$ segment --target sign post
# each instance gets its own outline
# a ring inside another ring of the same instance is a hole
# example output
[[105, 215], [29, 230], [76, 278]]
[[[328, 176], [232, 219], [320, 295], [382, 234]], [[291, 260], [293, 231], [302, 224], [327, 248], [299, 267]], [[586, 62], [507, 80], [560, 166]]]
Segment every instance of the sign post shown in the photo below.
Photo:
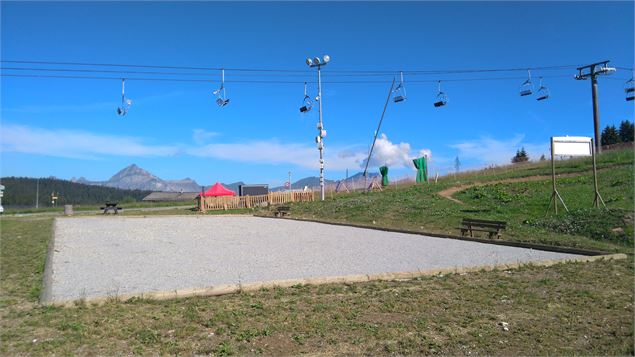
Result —
[[552, 192], [549, 205], [547, 212], [551, 208], [552, 202], [554, 207], [554, 212], [558, 214], [557, 199], [561, 202], [567, 213], [568, 209], [556, 188], [555, 159], [555, 155], [565, 156], [580, 157], [591, 156], [593, 165], [594, 193], [594, 207], [599, 208], [601, 202], [604, 207], [606, 206], [599, 192], [597, 174], [594, 142], [592, 138], [586, 137], [551, 137], [551, 144], [552, 178]]

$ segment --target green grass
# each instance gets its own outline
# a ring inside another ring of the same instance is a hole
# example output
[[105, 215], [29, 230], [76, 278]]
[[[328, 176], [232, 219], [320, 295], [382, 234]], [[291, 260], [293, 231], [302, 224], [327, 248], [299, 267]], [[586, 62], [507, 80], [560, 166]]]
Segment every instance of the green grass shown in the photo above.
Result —
[[[590, 163], [589, 159], [558, 162], [558, 172], [576, 173], [580, 176], [558, 178], [557, 183], [559, 191], [570, 209], [570, 213], [561, 213], [557, 216], [547, 210], [551, 192], [551, 178], [538, 181], [491, 184], [486, 183], [505, 179], [542, 175], [550, 172], [550, 163], [531, 164], [515, 168], [513, 172], [508, 168], [445, 178], [437, 183], [415, 185], [391, 186], [381, 192], [338, 194], [322, 202], [297, 203], [292, 205], [292, 216], [329, 222], [353, 223], [379, 227], [394, 228], [433, 233], [454, 234], [460, 233], [457, 228], [465, 217], [508, 221], [508, 227], [502, 238], [506, 240], [528, 242], [616, 252], [633, 253], [633, 198], [634, 192], [633, 151], [609, 152], [599, 157], [598, 166], [603, 168], [598, 173], [601, 193], [609, 210], [591, 209], [594, 196]], [[483, 184], [457, 193], [453, 196], [466, 204], [460, 204], [439, 196], [437, 192], [453, 186], [470, 184], [476, 182]], [[560, 221], [571, 222], [582, 221], [585, 227], [566, 227], [556, 223]]]
[[[51, 219], [7, 218], [0, 220], [2, 269], [0, 273], [1, 300], [0, 311], [0, 355], [28, 354], [32, 355], [197, 354], [232, 355], [257, 354], [272, 355], [314, 353], [333, 355], [337, 354], [406, 355], [410, 354], [551, 355], [573, 354], [596, 355], [624, 355], [633, 353], [633, 260], [559, 264], [548, 268], [527, 266], [516, 270], [483, 272], [427, 277], [410, 281], [337, 284], [269, 289], [253, 293], [159, 301], [136, 299], [126, 302], [111, 301], [99, 306], [83, 303], [67, 308], [37, 305], [33, 289], [41, 282], [42, 268], [51, 231]], [[509, 323], [509, 331], [503, 331], [502, 322]]]

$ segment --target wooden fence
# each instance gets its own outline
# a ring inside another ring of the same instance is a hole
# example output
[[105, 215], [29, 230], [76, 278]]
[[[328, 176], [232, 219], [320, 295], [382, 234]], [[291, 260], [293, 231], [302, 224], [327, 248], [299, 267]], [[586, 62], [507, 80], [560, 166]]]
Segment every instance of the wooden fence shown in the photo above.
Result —
[[313, 191], [306, 192], [273, 192], [266, 195], [248, 196], [237, 197], [237, 196], [203, 197], [197, 197], [197, 202], [199, 210], [203, 212], [207, 210], [222, 210], [246, 208], [261, 207], [271, 205], [283, 204], [290, 202], [298, 202], [313, 201], [315, 200]]

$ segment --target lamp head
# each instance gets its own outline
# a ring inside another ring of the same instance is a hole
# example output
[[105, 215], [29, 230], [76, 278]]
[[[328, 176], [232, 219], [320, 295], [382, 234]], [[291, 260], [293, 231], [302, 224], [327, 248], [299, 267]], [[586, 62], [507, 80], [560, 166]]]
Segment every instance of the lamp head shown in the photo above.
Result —
[[309, 66], [312, 66], [313, 64], [313, 60], [311, 58], [307, 58], [306, 60], [306, 64]]
[[323, 57], [323, 61], [325, 64], [329, 62], [330, 60], [330, 56], [328, 55], [324, 55]]
[[315, 57], [313, 60], [314, 64], [317, 65], [322, 64], [319, 62], [321, 62], [319, 57]]

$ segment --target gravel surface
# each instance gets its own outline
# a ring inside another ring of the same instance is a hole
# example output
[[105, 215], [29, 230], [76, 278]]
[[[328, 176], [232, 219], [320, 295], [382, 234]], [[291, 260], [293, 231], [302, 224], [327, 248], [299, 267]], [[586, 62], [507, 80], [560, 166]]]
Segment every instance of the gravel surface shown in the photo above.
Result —
[[475, 266], [577, 257], [575, 255], [425, 236], [298, 221], [241, 216], [192, 216], [122, 217], [110, 216], [106, 217], [59, 218], [55, 220], [54, 251], [50, 252], [48, 272], [45, 281], [44, 302], [60, 301], [191, 288], [202, 288], [220, 285], [264, 281], [412, 271], [431, 269]]

